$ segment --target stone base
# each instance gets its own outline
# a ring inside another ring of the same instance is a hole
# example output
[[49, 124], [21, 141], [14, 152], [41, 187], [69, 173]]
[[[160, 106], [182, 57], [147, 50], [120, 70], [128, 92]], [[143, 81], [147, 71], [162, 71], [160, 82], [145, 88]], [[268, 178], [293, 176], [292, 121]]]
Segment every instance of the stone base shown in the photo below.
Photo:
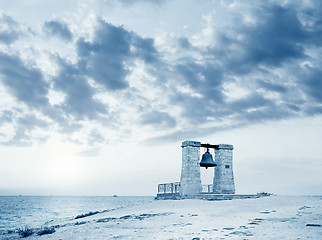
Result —
[[271, 194], [262, 193], [254, 194], [218, 194], [204, 193], [196, 195], [189, 195], [181, 196], [177, 193], [167, 193], [165, 194], [157, 194], [157, 196], [154, 200], [172, 200], [191, 199], [197, 199], [213, 201], [225, 200], [242, 199], [257, 198], [270, 196]]

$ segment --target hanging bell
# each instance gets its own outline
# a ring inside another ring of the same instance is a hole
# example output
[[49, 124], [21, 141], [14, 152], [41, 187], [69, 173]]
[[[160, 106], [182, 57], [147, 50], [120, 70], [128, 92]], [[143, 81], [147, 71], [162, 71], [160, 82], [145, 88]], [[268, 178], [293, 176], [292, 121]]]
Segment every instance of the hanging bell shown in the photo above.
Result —
[[205, 167], [207, 169], [209, 167], [213, 167], [217, 165], [213, 160], [213, 158], [211, 154], [210, 155], [209, 150], [207, 147], [207, 151], [202, 155], [202, 159], [200, 163], [200, 167]]

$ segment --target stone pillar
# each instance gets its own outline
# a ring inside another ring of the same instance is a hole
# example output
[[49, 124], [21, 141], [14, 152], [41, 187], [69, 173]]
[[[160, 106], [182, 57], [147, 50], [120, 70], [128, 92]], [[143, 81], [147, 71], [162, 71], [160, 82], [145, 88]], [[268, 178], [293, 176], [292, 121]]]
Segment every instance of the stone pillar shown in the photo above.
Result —
[[201, 191], [201, 187], [200, 168], [199, 164], [200, 160], [200, 142], [192, 141], [185, 141], [183, 142], [182, 143], [182, 168], [181, 173], [180, 190], [180, 194], [181, 196], [188, 195], [195, 195], [200, 193]]
[[215, 161], [217, 165], [214, 170], [213, 192], [217, 194], [235, 194], [234, 176], [233, 173], [233, 145], [224, 144], [220, 144], [218, 145], [218, 149], [215, 149]]

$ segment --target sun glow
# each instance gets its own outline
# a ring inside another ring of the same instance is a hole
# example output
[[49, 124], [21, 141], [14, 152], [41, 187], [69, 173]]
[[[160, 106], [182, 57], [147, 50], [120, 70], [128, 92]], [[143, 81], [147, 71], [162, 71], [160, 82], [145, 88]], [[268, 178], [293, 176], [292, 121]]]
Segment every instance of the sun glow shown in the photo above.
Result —
[[49, 173], [51, 181], [55, 184], [61, 184], [65, 185], [66, 184], [70, 184], [74, 183], [81, 178], [81, 167], [79, 161], [71, 156], [63, 156], [65, 157], [57, 158], [53, 159], [50, 164], [50, 168]]

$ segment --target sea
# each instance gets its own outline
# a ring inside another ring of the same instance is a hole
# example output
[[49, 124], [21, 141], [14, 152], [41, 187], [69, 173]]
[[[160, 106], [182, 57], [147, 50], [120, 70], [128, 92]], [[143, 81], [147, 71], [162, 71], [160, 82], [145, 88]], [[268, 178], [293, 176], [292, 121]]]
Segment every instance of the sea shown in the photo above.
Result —
[[46, 225], [51, 222], [55, 222], [73, 219], [77, 216], [91, 212], [112, 211], [116, 209], [133, 206], [133, 205], [144, 204], [153, 201], [153, 197], [143, 196], [138, 197], [132, 196], [82, 196], [0, 196], [0, 235], [12, 230], [15, 230], [25, 228], [38, 228]]

